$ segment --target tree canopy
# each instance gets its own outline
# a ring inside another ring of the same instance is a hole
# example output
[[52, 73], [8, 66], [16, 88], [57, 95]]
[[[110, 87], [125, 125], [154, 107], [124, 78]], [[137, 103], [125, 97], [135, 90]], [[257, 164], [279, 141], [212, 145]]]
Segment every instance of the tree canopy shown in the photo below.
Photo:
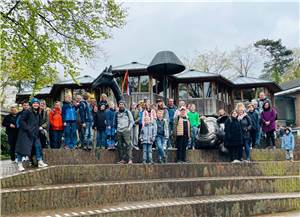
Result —
[[[1, 77], [11, 80], [31, 83], [34, 92], [45, 86], [54, 82], [57, 78], [59, 71], [63, 70], [64, 74], [70, 76], [74, 79], [79, 73], [78, 65], [81, 58], [89, 58], [93, 56], [97, 47], [97, 42], [107, 39], [111, 37], [111, 30], [115, 28], [120, 28], [125, 24], [126, 10], [120, 5], [113, 0], [83, 0], [79, 1], [65, 0], [4, 0], [1, 5]], [[0, 84], [2, 88], [6, 84]]]
[[268, 58], [268, 60], [264, 62], [264, 73], [262, 77], [274, 80], [278, 83], [281, 81], [281, 77], [286, 71], [292, 61], [293, 61], [292, 50], [287, 49], [284, 45], [282, 45], [281, 39], [277, 40], [264, 39], [254, 43], [254, 46], [259, 49], [263, 50], [266, 54]]

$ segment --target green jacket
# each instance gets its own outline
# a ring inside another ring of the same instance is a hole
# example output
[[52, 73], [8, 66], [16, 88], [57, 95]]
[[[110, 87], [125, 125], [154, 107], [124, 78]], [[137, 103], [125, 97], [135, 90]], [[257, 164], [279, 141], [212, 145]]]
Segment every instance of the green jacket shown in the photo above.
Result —
[[189, 120], [191, 125], [191, 127], [198, 127], [200, 124], [200, 120], [199, 113], [197, 112], [193, 112], [189, 111], [187, 114]]

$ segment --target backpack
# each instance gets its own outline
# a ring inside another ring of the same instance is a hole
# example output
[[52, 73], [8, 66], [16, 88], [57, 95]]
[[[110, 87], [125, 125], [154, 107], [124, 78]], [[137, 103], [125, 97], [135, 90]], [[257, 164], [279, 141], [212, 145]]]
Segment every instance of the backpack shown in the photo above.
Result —
[[[115, 128], [117, 128], [118, 120], [117, 116], [119, 112], [115, 112], [115, 118], [114, 116], [115, 120]], [[126, 108], [125, 111], [124, 111], [128, 118], [129, 118], [129, 112]]]

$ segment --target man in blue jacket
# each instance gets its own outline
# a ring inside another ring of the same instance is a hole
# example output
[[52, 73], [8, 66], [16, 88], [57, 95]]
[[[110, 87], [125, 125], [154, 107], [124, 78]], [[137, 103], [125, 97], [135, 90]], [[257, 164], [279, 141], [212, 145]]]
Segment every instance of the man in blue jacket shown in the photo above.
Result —
[[76, 106], [72, 103], [72, 98], [70, 95], [66, 95], [65, 97], [65, 101], [63, 102], [62, 111], [62, 118], [64, 126], [64, 134], [65, 148], [68, 149], [74, 149], [77, 143], [77, 132], [76, 134], [77, 128], [77, 110]]
[[83, 99], [84, 100], [80, 101], [79, 107], [80, 121], [81, 128], [80, 132], [83, 139], [83, 144], [80, 145], [82, 145], [84, 150], [90, 150], [92, 149], [93, 141], [93, 129], [92, 131], [93, 123], [93, 109], [91, 105], [88, 100], [89, 100], [89, 93], [85, 93], [84, 95], [83, 93]]

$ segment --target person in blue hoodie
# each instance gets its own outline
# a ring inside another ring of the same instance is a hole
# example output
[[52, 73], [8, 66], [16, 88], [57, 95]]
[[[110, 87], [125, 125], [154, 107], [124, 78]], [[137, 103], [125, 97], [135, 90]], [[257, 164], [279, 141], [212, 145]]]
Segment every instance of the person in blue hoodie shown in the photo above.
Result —
[[286, 160], [294, 161], [293, 160], [293, 151], [295, 147], [295, 143], [293, 134], [292, 133], [290, 128], [286, 127], [285, 129], [285, 133], [282, 138], [282, 142], [281, 147], [282, 149], [286, 150]]
[[62, 117], [64, 128], [64, 136], [65, 148], [68, 149], [74, 149], [77, 143], [77, 108], [72, 102], [72, 98], [70, 95], [66, 95], [65, 97], [65, 101], [63, 102], [62, 111]]
[[93, 123], [93, 110], [92, 106], [89, 101], [89, 93], [84, 93], [83, 95], [83, 99], [84, 100], [80, 101], [79, 108], [80, 120], [81, 130], [80, 132], [83, 139], [83, 144], [80, 145], [82, 145], [84, 150], [91, 150], [93, 145], [93, 129], [92, 131]]

